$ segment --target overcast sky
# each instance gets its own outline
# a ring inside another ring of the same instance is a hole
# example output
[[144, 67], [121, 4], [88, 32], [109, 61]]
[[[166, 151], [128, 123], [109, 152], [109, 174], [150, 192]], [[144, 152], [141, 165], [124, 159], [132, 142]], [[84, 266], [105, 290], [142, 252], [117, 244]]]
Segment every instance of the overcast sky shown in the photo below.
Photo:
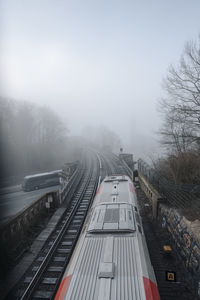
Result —
[[1, 95], [48, 105], [61, 115], [67, 122], [71, 134], [80, 134], [83, 127], [90, 125], [99, 125], [103, 124], [119, 134], [124, 143], [140, 143], [139, 148], [147, 147], [155, 137], [154, 133], [158, 131], [160, 122], [156, 108], [156, 104], [162, 93], [161, 83], [170, 63], [177, 63], [183, 50], [185, 42], [192, 39], [197, 39], [200, 29], [200, 0], [131, 0], [104, 0], [71, 0], [0, 0], [1, 65]]

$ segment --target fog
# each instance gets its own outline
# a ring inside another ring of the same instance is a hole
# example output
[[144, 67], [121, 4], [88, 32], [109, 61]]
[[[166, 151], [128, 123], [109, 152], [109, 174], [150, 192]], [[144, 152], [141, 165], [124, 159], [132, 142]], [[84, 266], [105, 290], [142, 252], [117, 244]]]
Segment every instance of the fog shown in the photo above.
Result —
[[199, 0], [187, 1], [159, 1], [119, 1], [115, 0], [105, 1], [69, 1], [37, 0], [31, 1], [21, 0], [17, 1], [1, 0], [0, 14], [1, 20], [1, 42], [0, 46], [1, 56], [1, 76], [0, 80], [1, 96], [47, 106], [59, 114], [69, 130], [69, 136], [84, 136], [87, 128], [105, 128], [114, 133], [124, 150], [133, 152], [136, 157], [149, 157], [161, 152], [157, 135], [162, 121], [157, 111], [157, 103], [162, 94], [161, 83], [169, 65], [178, 61], [186, 41], [197, 37], [200, 31], [199, 17], [200, 5]]

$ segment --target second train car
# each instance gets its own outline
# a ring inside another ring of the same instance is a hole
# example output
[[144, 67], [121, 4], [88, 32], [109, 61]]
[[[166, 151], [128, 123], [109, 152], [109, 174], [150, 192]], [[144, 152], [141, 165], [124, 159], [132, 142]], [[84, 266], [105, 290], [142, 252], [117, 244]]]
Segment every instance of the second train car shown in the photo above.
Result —
[[160, 298], [154, 273], [150, 260], [138, 207], [137, 199], [134, 185], [128, 176], [122, 175], [107, 176], [100, 185], [80, 236], [70, 261], [67, 267], [62, 281], [56, 295], [55, 300], [160, 300]]

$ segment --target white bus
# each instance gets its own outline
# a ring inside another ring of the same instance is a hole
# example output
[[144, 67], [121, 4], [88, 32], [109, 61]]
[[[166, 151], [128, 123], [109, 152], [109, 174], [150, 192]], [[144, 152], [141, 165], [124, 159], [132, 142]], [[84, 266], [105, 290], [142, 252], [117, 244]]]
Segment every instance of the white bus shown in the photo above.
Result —
[[57, 170], [55, 171], [49, 172], [36, 174], [34, 175], [25, 176], [22, 185], [22, 189], [25, 191], [30, 191], [39, 189], [56, 185], [59, 185], [61, 182], [61, 178], [62, 170]]

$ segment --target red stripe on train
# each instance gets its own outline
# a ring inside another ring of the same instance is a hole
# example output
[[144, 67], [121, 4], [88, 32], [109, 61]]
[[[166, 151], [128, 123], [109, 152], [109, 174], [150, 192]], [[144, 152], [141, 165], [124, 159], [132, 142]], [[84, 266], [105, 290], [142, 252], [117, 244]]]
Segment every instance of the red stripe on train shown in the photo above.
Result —
[[66, 294], [69, 284], [70, 280], [72, 275], [67, 276], [66, 279], [65, 277], [61, 283], [57, 292], [54, 300], [63, 300]]
[[146, 300], [160, 300], [160, 298], [157, 285], [154, 282], [147, 278], [143, 276], [144, 288], [145, 290]]
[[96, 193], [96, 195], [100, 192], [102, 185], [100, 185]]
[[132, 184], [130, 182], [129, 185], [130, 192], [135, 193], [135, 191]]

